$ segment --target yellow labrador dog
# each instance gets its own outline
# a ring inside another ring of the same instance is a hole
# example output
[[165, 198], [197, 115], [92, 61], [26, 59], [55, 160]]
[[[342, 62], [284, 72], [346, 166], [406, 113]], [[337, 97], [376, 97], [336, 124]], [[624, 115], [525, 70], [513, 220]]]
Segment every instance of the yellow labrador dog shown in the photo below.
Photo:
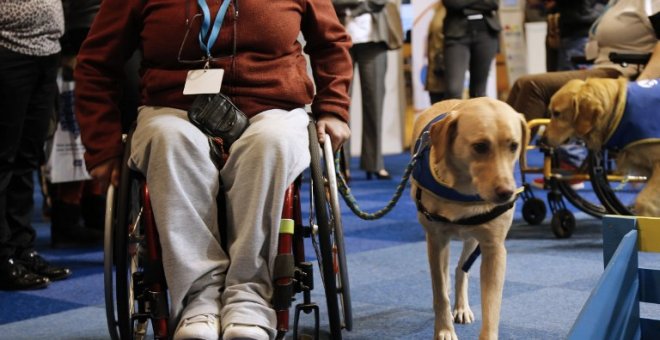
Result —
[[551, 98], [549, 109], [552, 117], [545, 136], [550, 146], [557, 146], [572, 137], [583, 139], [589, 149], [597, 151], [603, 148], [617, 151], [617, 168], [623, 173], [648, 177], [646, 185], [637, 196], [634, 209], [637, 215], [660, 217], [660, 116], [660, 85], [657, 80], [649, 80], [630, 82], [624, 78], [615, 79], [597, 78], [590, 78], [586, 80], [570, 80]]
[[[480, 339], [496, 339], [498, 335], [499, 317], [506, 263], [505, 239], [512, 222], [517, 187], [514, 177], [514, 166], [528, 142], [529, 131], [524, 117], [504, 102], [484, 97], [465, 100], [449, 100], [437, 103], [420, 114], [414, 125], [413, 132], [415, 137], [422, 136], [411, 151], [419, 157], [413, 172], [411, 193], [418, 210], [418, 219], [425, 229], [434, 301], [435, 322], [434, 339], [458, 339], [452, 322], [470, 323], [475, 319], [468, 302], [468, 274], [460, 268], [472, 261], [477, 247], [483, 255], [481, 265], [481, 296], [483, 320]], [[464, 240], [463, 248], [455, 274], [455, 303], [452, 310], [449, 298], [450, 283], [449, 266], [449, 241], [454, 234]]]

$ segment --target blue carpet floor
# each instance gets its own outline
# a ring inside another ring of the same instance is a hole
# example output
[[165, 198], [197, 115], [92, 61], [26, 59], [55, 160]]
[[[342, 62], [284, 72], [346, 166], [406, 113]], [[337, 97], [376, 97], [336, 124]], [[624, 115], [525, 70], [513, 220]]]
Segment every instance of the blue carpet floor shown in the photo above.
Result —
[[[432, 339], [433, 327], [432, 296], [423, 230], [416, 220], [415, 208], [407, 189], [397, 206], [386, 217], [373, 221], [360, 220], [343, 205], [343, 216], [354, 317], [354, 330], [343, 334], [346, 339]], [[513, 226], [507, 240], [508, 262], [501, 315], [500, 339], [564, 339], [603, 270], [600, 221], [570, 207], [577, 220], [577, 228], [572, 238], [556, 240], [549, 227], [550, 215], [541, 225], [529, 226], [521, 217], [522, 204], [518, 204]], [[52, 283], [46, 290], [20, 292], [0, 292], [0, 339], [107, 339], [103, 294], [102, 248], [63, 250], [49, 249], [49, 225], [35, 213], [34, 224], [38, 232], [38, 250], [54, 263], [70, 267], [74, 274], [69, 279]], [[409, 158], [407, 154], [386, 156], [386, 165], [395, 177], [391, 180], [365, 181], [363, 172], [353, 167], [352, 190], [364, 210], [374, 211], [384, 206], [392, 194]], [[471, 272], [470, 302], [477, 321], [469, 325], [457, 325], [458, 338], [477, 339], [481, 324], [478, 260]], [[317, 273], [317, 286], [312, 296], [321, 306], [322, 328], [327, 329], [322, 285]], [[461, 246], [460, 241], [451, 241], [452, 269], [455, 265]], [[302, 319], [303, 327], [311, 326], [311, 320]], [[545, 192], [535, 189], [537, 197], [544, 198]]]

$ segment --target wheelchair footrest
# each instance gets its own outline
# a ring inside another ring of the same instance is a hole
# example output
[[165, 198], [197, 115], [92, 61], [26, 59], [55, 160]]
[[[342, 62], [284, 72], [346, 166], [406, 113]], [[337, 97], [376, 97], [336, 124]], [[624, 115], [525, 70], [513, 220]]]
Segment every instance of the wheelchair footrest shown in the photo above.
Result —
[[313, 339], [320, 339], [320, 327], [319, 308], [316, 303], [307, 303], [305, 304], [300, 304], [296, 305], [295, 310], [294, 322], [293, 331], [293, 339], [299, 339], [299, 323], [300, 315], [301, 311], [307, 314], [313, 313], [314, 321]]

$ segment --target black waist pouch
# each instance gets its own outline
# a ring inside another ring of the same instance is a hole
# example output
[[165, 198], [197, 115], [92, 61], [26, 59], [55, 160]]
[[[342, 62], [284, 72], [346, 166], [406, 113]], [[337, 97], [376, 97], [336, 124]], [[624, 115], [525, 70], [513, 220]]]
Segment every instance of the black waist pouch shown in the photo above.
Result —
[[188, 117], [190, 121], [203, 132], [212, 137], [221, 137], [227, 150], [231, 144], [238, 139], [248, 126], [249, 121], [246, 115], [234, 105], [228, 97], [221, 93], [216, 94], [203, 94], [196, 97], [188, 112]]

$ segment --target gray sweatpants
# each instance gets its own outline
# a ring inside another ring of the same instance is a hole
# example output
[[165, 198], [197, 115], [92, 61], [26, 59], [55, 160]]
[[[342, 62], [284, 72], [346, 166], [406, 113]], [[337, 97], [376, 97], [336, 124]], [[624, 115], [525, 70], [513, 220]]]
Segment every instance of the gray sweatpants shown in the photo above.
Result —
[[[219, 172], [211, 161], [207, 137], [189, 122], [185, 111], [160, 107], [142, 107], [139, 112], [136, 131], [133, 137], [130, 162], [132, 167], [146, 175], [161, 243], [164, 268], [170, 295], [172, 320], [208, 312], [219, 314], [223, 328], [232, 323], [252, 324], [267, 328], [273, 335], [276, 318], [270, 304], [273, 289], [271, 279], [285, 189], [310, 163], [307, 126], [309, 119], [304, 109], [264, 111], [251, 119], [249, 127], [230, 149], [230, 155], [223, 169]], [[227, 226], [218, 226], [216, 199], [219, 188], [219, 175], [225, 185], [227, 201]], [[219, 227], [227, 229], [227, 253], [221, 248]]]

